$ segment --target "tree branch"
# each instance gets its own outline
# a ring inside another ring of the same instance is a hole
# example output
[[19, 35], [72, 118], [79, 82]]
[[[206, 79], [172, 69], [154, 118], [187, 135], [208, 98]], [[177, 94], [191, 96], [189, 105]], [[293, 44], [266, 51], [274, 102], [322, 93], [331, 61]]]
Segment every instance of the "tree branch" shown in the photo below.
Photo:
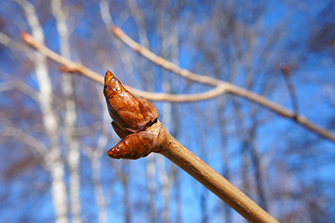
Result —
[[[285, 108], [269, 100], [264, 97], [242, 88], [223, 81], [208, 77], [194, 74], [171, 63], [160, 57], [158, 60], [153, 58], [159, 58], [157, 56], [135, 42], [137, 44], [129, 47], [135, 47], [134, 49], [144, 56], [166, 69], [168, 69], [191, 80], [206, 84], [215, 85], [217, 87], [206, 92], [195, 94], [181, 94], [179, 95], [163, 93], [157, 93], [147, 92], [127, 86], [125, 86], [137, 96], [143, 96], [150, 100], [156, 101], [187, 102], [211, 99], [221, 94], [226, 92], [243, 97], [267, 108], [280, 115], [291, 119], [306, 128], [320, 135], [320, 136], [335, 142], [335, 135], [330, 131], [308, 120], [305, 116], [301, 115], [296, 116], [295, 112]], [[99, 83], [103, 84], [103, 77], [97, 73], [80, 64], [67, 59], [54, 52], [43, 45], [35, 41], [31, 35], [27, 33], [22, 33], [21, 38], [28, 44], [41, 52], [51, 59], [63, 65], [62, 70], [65, 71], [77, 72]], [[130, 38], [124, 34], [121, 29], [117, 28], [122, 32], [118, 37], [122, 40], [127, 37]], [[150, 58], [141, 53], [142, 52], [149, 52], [148, 54]], [[138, 48], [142, 48], [141, 52], [137, 50]], [[162, 61], [159, 64], [158, 61]]]
[[37, 152], [44, 160], [49, 161], [48, 158], [48, 149], [46, 145], [38, 139], [29, 135], [17, 128], [11, 126], [6, 128], [1, 133], [2, 136], [13, 137], [21, 141], [27, 145], [34, 149], [33, 152]]
[[288, 65], [284, 64], [283, 63], [280, 67], [284, 76], [286, 82], [291, 98], [292, 102], [292, 106], [296, 117], [299, 113], [299, 109], [297, 97], [294, 86], [291, 80], [291, 74], [290, 67]]
[[201, 83], [218, 87], [224, 89], [222, 93], [227, 92], [235, 95], [244, 97], [245, 98], [269, 109], [275, 112], [284, 117], [290, 118], [299, 124], [308, 129], [318, 134], [323, 137], [335, 142], [335, 134], [328, 130], [308, 120], [305, 116], [301, 115], [297, 115], [295, 112], [285, 108], [276, 103], [273, 102], [260, 95], [254, 93], [250, 91], [227, 82], [216, 79], [191, 72], [185, 69], [183, 69], [159, 56], [156, 55], [150, 51], [133, 40], [128, 36], [117, 26], [113, 26], [112, 31], [116, 36], [131, 48], [149, 60], [164, 68], [190, 80]]
[[[137, 159], [146, 156], [152, 152], [160, 153], [169, 159], [188, 173], [251, 222], [277, 222], [273, 218], [250, 199], [209, 166], [180, 144], [177, 140], [172, 137], [157, 119], [158, 115], [156, 108], [150, 102], [146, 102], [143, 98], [139, 100], [128, 91], [124, 87], [119, 81], [111, 72], [107, 70], [104, 83], [104, 93], [109, 111], [113, 120], [113, 128], [120, 137], [121, 141], [107, 152], [108, 156], [113, 159]], [[138, 118], [140, 114], [148, 119]], [[147, 124], [143, 126], [143, 123], [148, 120]], [[128, 111], [127, 113], [121, 111]]]
[[[103, 76], [78, 63], [72, 61], [56, 53], [45, 46], [34, 40], [34, 39], [30, 34], [23, 32], [21, 35], [21, 37], [25, 42], [39, 51], [51, 59], [62, 65], [60, 69], [65, 72], [76, 72], [81, 74], [97, 82], [102, 84], [104, 83]], [[189, 102], [202, 100], [206, 100], [214, 98], [220, 95], [226, 91], [226, 87], [227, 86], [223, 85], [202, 93], [192, 94], [179, 94], [181, 95], [162, 93], [157, 93], [149, 92], [141, 90], [128, 86], [125, 87], [130, 91], [136, 96], [142, 96], [150, 100], [157, 101], [183, 102]]]
[[[159, 148], [153, 151], [164, 156], [181, 168], [189, 174], [224, 201], [231, 207], [234, 209], [250, 222], [277, 222], [275, 219], [261, 208], [243, 193], [234, 186], [228, 181], [190, 151], [182, 145], [163, 128], [161, 127], [158, 141], [162, 143]], [[162, 124], [158, 123], [156, 124], [160, 125]]]
[[[284, 117], [290, 118], [304, 127], [320, 135], [320, 136], [335, 142], [335, 135], [330, 131], [308, 120], [305, 116], [301, 115], [296, 116], [295, 112], [287, 109], [269, 100], [264, 97], [242, 88], [223, 81], [191, 73], [184, 69], [170, 70], [176, 73], [179, 70], [180, 75], [192, 80], [206, 84], [212, 84], [214, 80], [215, 80], [217, 87], [206, 92], [195, 94], [183, 94], [179, 95], [163, 93], [157, 93], [147, 92], [127, 86], [127, 88], [137, 96], [143, 96], [149, 100], [179, 102], [187, 102], [210, 99], [215, 97], [225, 92], [228, 92], [245, 98], [261, 105]], [[78, 72], [99, 83], [103, 84], [103, 77], [97, 73], [80, 64], [67, 59], [54, 52], [43, 45], [35, 41], [31, 35], [27, 33], [22, 33], [21, 38], [28, 44], [41, 52], [51, 59], [63, 65], [62, 70], [65, 71]], [[157, 64], [160, 65], [166, 69], [170, 69], [170, 66], [163, 66], [163, 64]], [[165, 61], [162, 57], [157, 61]], [[152, 53], [147, 50], [144, 52], [148, 51], [150, 56]], [[167, 62], [168, 65], [173, 63]], [[178, 66], [174, 65], [172, 66], [176, 67]], [[156, 58], [159, 57], [155, 55]], [[139, 48], [146, 49], [141, 47]], [[122, 41], [121, 37], [119, 37]]]

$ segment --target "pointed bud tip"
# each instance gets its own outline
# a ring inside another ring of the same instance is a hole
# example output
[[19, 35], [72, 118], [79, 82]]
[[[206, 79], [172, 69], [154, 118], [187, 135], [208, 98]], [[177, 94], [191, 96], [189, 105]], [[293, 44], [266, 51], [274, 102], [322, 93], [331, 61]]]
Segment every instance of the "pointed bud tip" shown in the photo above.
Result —
[[119, 154], [115, 153], [117, 154], [114, 153], [117, 152], [119, 151], [115, 151], [114, 148], [110, 149], [107, 153], [107, 154], [111, 159], [115, 159], [126, 158], [121, 155], [123, 154]]
[[108, 70], [107, 71], [105, 75], [105, 84], [107, 84], [113, 77], [114, 79], [114, 76], [112, 72]]
[[26, 32], [21, 32], [20, 35], [22, 40], [27, 43], [30, 44], [32, 44], [33, 40], [32, 36], [28, 33]]
[[106, 154], [111, 158], [113, 158], [113, 153], [111, 148], [110, 150], [108, 150]]
[[107, 70], [105, 76], [109, 76], [108, 77], [110, 76], [112, 79], [114, 77], [113, 73], [111, 71]]
[[113, 35], [114, 34], [117, 36], [121, 36], [122, 32], [122, 31], [119, 27], [114, 25], [112, 28]]

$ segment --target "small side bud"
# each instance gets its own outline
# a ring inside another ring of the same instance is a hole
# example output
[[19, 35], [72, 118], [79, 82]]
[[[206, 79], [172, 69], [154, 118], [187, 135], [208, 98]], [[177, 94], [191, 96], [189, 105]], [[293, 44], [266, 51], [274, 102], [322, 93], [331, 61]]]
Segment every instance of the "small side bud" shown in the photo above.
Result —
[[116, 145], [107, 152], [107, 154], [110, 158], [117, 159], [136, 159], [147, 156], [148, 155], [152, 152], [152, 150], [154, 143], [154, 137], [152, 133], [146, 131], [142, 131], [140, 132], [134, 133], [127, 136], [123, 139]]

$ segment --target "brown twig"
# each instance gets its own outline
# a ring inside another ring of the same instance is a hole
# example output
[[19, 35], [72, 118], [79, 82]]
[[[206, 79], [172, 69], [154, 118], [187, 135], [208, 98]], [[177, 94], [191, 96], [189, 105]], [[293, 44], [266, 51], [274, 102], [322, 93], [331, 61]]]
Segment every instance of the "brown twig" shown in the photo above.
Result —
[[[284, 117], [290, 118], [299, 124], [318, 134], [322, 137], [326, 138], [335, 142], [335, 135], [330, 131], [308, 120], [305, 116], [301, 115], [296, 116], [295, 112], [287, 109], [269, 100], [264, 97], [242, 88], [223, 81], [193, 73], [184, 69], [182, 69], [160, 57], [158, 58], [160, 59], [152, 60], [159, 57], [157, 56], [135, 42], [133, 40], [134, 45], [129, 45], [130, 43], [124, 42], [135, 50], [141, 48], [141, 51], [136, 50], [145, 57], [166, 69], [170, 69], [174, 72], [186, 78], [202, 83], [212, 85], [216, 85], [216, 88], [199, 94], [184, 94], [178, 95], [162, 93], [156, 93], [148, 92], [129, 87], [126, 87], [135, 94], [134, 95], [139, 96], [143, 95], [150, 100], [159, 100], [175, 102], [186, 102], [202, 100], [213, 98], [225, 92], [228, 92], [245, 98], [261, 105]], [[63, 57], [49, 49], [42, 44], [36, 42], [30, 34], [26, 33], [22, 33], [21, 36], [26, 43], [43, 53], [51, 59], [63, 65], [62, 69], [66, 69], [68, 71], [77, 72], [88, 77], [97, 82], [103, 84], [103, 77], [99, 74], [78, 63], [76, 63]], [[122, 40], [128, 36], [121, 31], [118, 31], [118, 37]], [[147, 56], [145, 52], [150, 52]], [[114, 28], [114, 34], [115, 32], [115, 26]]]
[[291, 97], [293, 109], [295, 113], [295, 117], [297, 117], [299, 113], [298, 104], [298, 102], [296, 94], [293, 83], [292, 84], [291, 78], [291, 74], [290, 67], [288, 65], [284, 64], [283, 63], [280, 67], [283, 73], [288, 89]]
[[[115, 159], [137, 159], [146, 156], [152, 152], [160, 153], [169, 159], [188, 173], [205, 186], [234, 209], [251, 222], [276, 222], [272, 217], [224, 178], [202, 161], [170, 135], [158, 120], [158, 113], [155, 107], [144, 99], [137, 100], [129, 91], [126, 91], [124, 87], [114, 75], [108, 70], [105, 75], [104, 92], [109, 112], [114, 120], [112, 124], [114, 129], [121, 139], [121, 141], [107, 152], [108, 157]], [[143, 118], [139, 118], [138, 113], [143, 114]], [[132, 130], [136, 132], [126, 131]]]
[[[145, 129], [146, 132], [155, 136], [153, 152], [158, 153], [164, 156], [181, 168], [202, 184], [244, 217], [246, 219], [250, 222], [259, 222], [276, 223], [277, 221], [242, 192], [223, 177], [181, 144], [167, 132], [158, 119], [155, 123]], [[130, 151], [136, 151], [135, 147]], [[130, 143], [129, 145], [134, 145], [134, 143]], [[129, 159], [133, 159], [133, 157], [128, 157]]]
[[160, 101], [179, 102], [190, 102], [195, 101], [206, 100], [214, 98], [222, 94], [226, 91], [226, 88], [222, 87], [217, 87], [215, 88], [202, 93], [187, 94], [183, 94], [175, 95], [177, 94], [159, 93], [155, 93], [144, 91], [128, 86], [126, 86], [127, 89], [137, 96], [142, 96], [150, 100]]
[[[77, 63], [65, 58], [51, 50], [42, 44], [38, 43], [30, 34], [23, 32], [20, 37], [28, 44], [44, 54], [51, 59], [61, 64], [60, 70], [64, 72], [76, 72], [81, 74], [99, 83], [103, 84], [104, 80], [103, 76], [78, 63]], [[201, 93], [191, 94], [183, 94], [175, 95], [177, 94], [158, 93], [154, 93], [141, 90], [128, 86], [125, 87], [130, 91], [136, 96], [142, 96], [150, 100], [157, 101], [183, 102], [188, 102], [204, 100], [212, 99], [225, 92], [226, 89], [224, 85]]]
[[215, 86], [219, 85], [223, 83], [222, 81], [217, 82], [219, 81], [217, 79], [202, 75], [193, 73], [186, 69], [183, 69], [179, 67], [173, 63], [169, 61], [168, 61], [161, 57], [156, 55], [150, 51], [133, 40], [122, 31], [119, 27], [113, 25], [112, 30], [113, 34], [115, 35], [135, 51], [139, 53], [151, 61], [164, 68], [182, 76], [193, 81], [209, 85]]
[[261, 208], [242, 192], [239, 190], [228, 181], [190, 151], [182, 145], [163, 128], [162, 127], [158, 141], [159, 140], [164, 142], [160, 150], [154, 151], [163, 155], [185, 171], [189, 174], [224, 201], [231, 207], [239, 213], [250, 222], [265, 222], [272, 223], [277, 222], [274, 218]]
[[299, 124], [308, 129], [318, 134], [322, 137], [326, 138], [335, 142], [335, 135], [330, 131], [308, 120], [305, 116], [301, 115], [297, 115], [296, 112], [290, 110], [283, 107], [278, 104], [271, 101], [260, 95], [254, 93], [245, 89], [234, 85], [230, 83], [206, 76], [200, 75], [179, 67], [171, 62], [168, 61], [163, 58], [156, 55], [150, 51], [133, 40], [128, 36], [117, 26], [113, 26], [112, 29], [113, 34], [116, 36], [126, 44], [132, 49], [151, 61], [162, 67], [188, 79], [196, 82], [214, 86], [218, 88], [224, 88], [224, 92], [230, 93], [239, 96], [243, 97], [275, 112], [284, 117], [290, 118]]
[[142, 98], [139, 100], [132, 95], [110, 71], [106, 71], [104, 82], [104, 92], [109, 112], [113, 120], [112, 124], [115, 131], [120, 137], [121, 141], [107, 152], [108, 156], [113, 159], [137, 159], [149, 155], [152, 151], [163, 155], [179, 166], [196, 179], [251, 222], [276, 222], [272, 217], [236, 188], [225, 179], [183, 146], [175, 139], [171, 136], [157, 119], [158, 113], [155, 107], [149, 102]]
[[77, 72], [86, 76], [95, 81], [103, 84], [103, 77], [97, 73], [93, 71], [78, 63], [76, 63], [54, 52], [40, 43], [36, 41], [35, 40], [30, 34], [23, 32], [22, 31], [21, 36], [22, 40], [42, 53], [51, 59], [57, 62], [62, 65], [64, 66], [60, 68], [65, 71], [65, 70], [68, 71]]

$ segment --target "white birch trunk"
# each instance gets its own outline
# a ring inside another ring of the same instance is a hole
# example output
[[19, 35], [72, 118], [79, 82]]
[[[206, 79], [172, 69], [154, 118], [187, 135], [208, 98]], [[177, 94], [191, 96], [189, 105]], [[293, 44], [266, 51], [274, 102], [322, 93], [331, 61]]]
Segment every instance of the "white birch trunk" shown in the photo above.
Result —
[[[44, 129], [46, 134], [50, 141], [50, 150], [48, 159], [50, 162], [46, 164], [51, 176], [51, 192], [55, 215], [55, 223], [68, 223], [67, 212], [67, 199], [66, 186], [64, 182], [64, 165], [61, 156], [61, 152], [59, 144], [59, 129], [56, 115], [53, 110], [52, 103], [52, 99], [53, 95], [51, 82], [47, 67], [46, 58], [42, 53], [36, 52], [36, 56], [34, 61], [35, 67], [35, 71], [40, 94], [39, 97], [39, 104], [41, 109]], [[40, 24], [34, 7], [30, 2], [23, 0], [16, 0], [22, 7], [26, 15], [27, 20], [32, 32], [32, 35], [36, 41], [44, 44], [44, 36], [42, 28]]]
[[[63, 73], [63, 80], [62, 84], [65, 97], [65, 123], [64, 121], [65, 128], [63, 132], [67, 150], [67, 160], [69, 167], [69, 183], [70, 181], [69, 189], [71, 209], [72, 221], [74, 223], [80, 223], [82, 222], [80, 214], [81, 214], [80, 184], [79, 165], [80, 160], [79, 143], [73, 135], [74, 133], [75, 124], [77, 120], [76, 106], [73, 97], [73, 91], [72, 76], [68, 73]], [[57, 29], [59, 34], [60, 40], [60, 54], [66, 58], [70, 60], [71, 53], [70, 53], [68, 28], [66, 22], [67, 17], [63, 10], [61, 6], [61, 0], [52, 0], [52, 13], [56, 20]]]

